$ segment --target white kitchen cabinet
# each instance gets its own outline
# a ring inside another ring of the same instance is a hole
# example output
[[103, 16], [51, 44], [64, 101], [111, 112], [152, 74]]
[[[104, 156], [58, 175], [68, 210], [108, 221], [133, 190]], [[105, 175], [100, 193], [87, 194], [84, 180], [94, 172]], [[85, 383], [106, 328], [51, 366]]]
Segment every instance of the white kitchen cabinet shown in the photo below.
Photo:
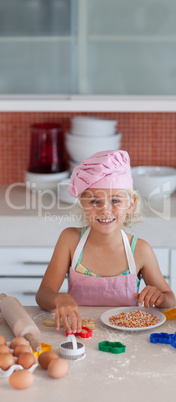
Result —
[[90, 95], [176, 95], [175, 75], [176, 65], [176, 27], [175, 22], [176, 4], [174, 0], [126, 0], [27, 0], [0, 0], [0, 94], [15, 94], [52, 95], [56, 94], [69, 95], [73, 94]]
[[[171, 279], [170, 259], [170, 252], [169, 248], [161, 247], [163, 248], [158, 247], [154, 247], [153, 250], [154, 251], [157, 258], [160, 269], [162, 273], [162, 274], [170, 286], [172, 286]], [[141, 280], [140, 287], [140, 291], [146, 286], [142, 278]]]
[[[53, 247], [0, 247], [1, 262], [0, 263], [0, 293], [5, 293], [9, 296], [14, 296], [24, 305], [36, 305], [35, 299], [35, 295], [38, 289], [45, 271], [50, 260], [53, 252]], [[68, 280], [66, 277], [60, 291], [61, 292], [67, 292], [68, 288]]]
[[76, 91], [75, 86], [75, 60], [77, 53], [77, 44], [75, 38], [77, 27], [76, 28], [77, 14], [77, 0], [5, 0], [0, 0], [0, 52], [1, 56], [0, 61], [0, 94], [67, 94]]
[[135, 95], [175, 95], [176, 91], [175, 79], [176, 57], [175, 59], [176, 45], [176, 27], [175, 22], [176, 4], [175, 0], [134, 0], [84, 0], [80, 0], [80, 5], [82, 2], [82, 12], [84, 16], [84, 24], [80, 24], [82, 31], [82, 56], [83, 64], [80, 60], [80, 93], [94, 94]]
[[160, 269], [163, 275], [168, 281], [169, 284], [170, 282], [170, 252], [169, 248], [161, 247], [163, 248], [158, 247], [154, 247], [153, 250], [154, 251], [158, 261]]
[[1, 291], [7, 295], [8, 296], [13, 296], [17, 298], [23, 306], [30, 305], [36, 305], [35, 298], [36, 293], [39, 287], [41, 282], [41, 278], [33, 277], [22, 278], [18, 276], [14, 277], [8, 276], [10, 277], [2, 278], [0, 275], [0, 285]]
[[171, 287], [176, 297], [176, 249], [173, 249], [171, 252]]
[[[35, 295], [38, 289], [45, 271], [53, 253], [53, 247], [0, 247], [1, 262], [0, 265], [0, 293], [5, 293], [10, 296], [15, 296], [24, 305], [36, 305], [35, 299]], [[176, 284], [176, 250], [173, 254], [172, 270], [170, 270], [170, 252], [168, 248], [158, 248], [153, 248], [157, 257], [162, 274], [175, 291], [176, 294], [176, 285], [174, 289], [174, 283]], [[63, 292], [68, 292], [68, 278], [66, 277], [60, 291]], [[145, 287], [145, 283], [141, 279], [140, 291]], [[175, 272], [173, 268], [175, 265]]]

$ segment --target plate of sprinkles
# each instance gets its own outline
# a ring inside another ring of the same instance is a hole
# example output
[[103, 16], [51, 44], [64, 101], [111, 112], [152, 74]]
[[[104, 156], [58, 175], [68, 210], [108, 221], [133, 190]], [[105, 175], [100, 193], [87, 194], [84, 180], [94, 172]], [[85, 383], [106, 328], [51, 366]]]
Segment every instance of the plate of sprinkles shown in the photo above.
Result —
[[137, 331], [150, 329], [162, 325], [166, 320], [166, 316], [156, 308], [132, 307], [122, 307], [118, 308], [115, 308], [107, 311], [102, 314], [100, 318], [102, 322], [112, 328], [120, 330], [129, 331]]

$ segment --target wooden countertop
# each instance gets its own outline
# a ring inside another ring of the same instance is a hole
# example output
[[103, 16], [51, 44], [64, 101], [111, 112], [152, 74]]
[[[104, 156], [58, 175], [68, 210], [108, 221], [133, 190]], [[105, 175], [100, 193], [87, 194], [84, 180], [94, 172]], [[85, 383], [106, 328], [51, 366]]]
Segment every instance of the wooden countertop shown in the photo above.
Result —
[[[17, 391], [10, 386], [7, 379], [0, 379], [1, 389], [1, 401], [6, 402], [12, 400], [15, 402], [29, 402], [39, 400], [43, 402], [53, 402], [57, 400], [64, 402], [71, 402], [69, 401], [82, 402], [99, 401], [104, 402], [110, 400], [126, 401], [135, 402], [139, 401], [146, 402], [150, 401], [160, 402], [173, 401], [175, 397], [176, 355], [176, 350], [171, 345], [159, 344], [150, 344], [149, 337], [151, 332], [161, 332], [176, 333], [176, 320], [172, 321], [167, 321], [162, 325], [152, 330], [148, 330], [136, 332], [129, 332], [112, 329], [101, 323], [100, 317], [103, 312], [110, 308], [105, 307], [80, 307], [82, 318], [91, 318], [95, 320], [96, 326], [91, 339], [83, 340], [86, 348], [86, 354], [84, 358], [74, 361], [69, 361], [69, 370], [66, 376], [58, 380], [51, 379], [46, 372], [38, 366], [34, 373], [34, 383], [29, 389]], [[58, 348], [61, 342], [65, 341], [65, 332], [63, 328], [58, 332], [53, 328], [43, 326], [43, 319], [54, 315], [40, 309], [39, 307], [25, 307], [38, 326], [41, 331], [42, 337], [42, 341], [52, 345], [53, 351], [58, 352]], [[97, 343], [104, 340], [122, 342], [126, 347], [125, 353], [119, 355], [115, 354], [100, 352]], [[0, 333], [5, 336], [8, 342], [13, 338], [13, 334], [3, 320], [0, 320]]]

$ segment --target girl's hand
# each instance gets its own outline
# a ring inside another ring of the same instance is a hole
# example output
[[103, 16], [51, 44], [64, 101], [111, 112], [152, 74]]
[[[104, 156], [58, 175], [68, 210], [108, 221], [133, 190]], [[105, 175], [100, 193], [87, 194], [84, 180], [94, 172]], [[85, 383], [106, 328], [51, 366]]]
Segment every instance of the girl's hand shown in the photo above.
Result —
[[152, 307], [154, 305], [157, 307], [161, 306], [162, 304], [165, 300], [165, 294], [160, 291], [157, 287], [148, 285], [140, 292], [142, 293], [134, 293], [134, 296], [137, 300], [138, 298], [138, 306], [142, 306], [144, 302], [144, 306], [145, 308]]
[[[59, 294], [56, 300], [55, 318], [56, 324], [56, 330], [60, 330], [60, 319], [62, 318], [63, 323], [66, 329], [69, 333], [72, 333], [81, 332], [82, 322], [82, 321], [78, 306], [72, 297], [67, 294]], [[70, 317], [71, 324], [69, 323], [69, 319]]]

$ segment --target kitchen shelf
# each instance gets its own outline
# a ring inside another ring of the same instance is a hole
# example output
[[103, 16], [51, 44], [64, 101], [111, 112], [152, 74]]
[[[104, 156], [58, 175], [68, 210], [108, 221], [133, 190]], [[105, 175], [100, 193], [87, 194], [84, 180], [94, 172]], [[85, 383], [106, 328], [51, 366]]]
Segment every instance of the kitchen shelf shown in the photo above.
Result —
[[45, 43], [49, 41], [54, 42], [74, 41], [74, 37], [72, 36], [53, 36], [49, 35], [51, 36], [3, 36], [5, 37], [0, 36], [0, 42], [11, 42], [9, 43], [16, 42], [37, 42], [45, 42]]
[[78, 113], [85, 112], [176, 112], [176, 96], [119, 96], [73, 95], [66, 95], [0, 95], [0, 112], [80, 112]]
[[138, 35], [116, 35], [112, 36], [108, 35], [89, 35], [88, 37], [88, 41], [93, 41], [106, 42], [108, 41], [112, 43], [113, 42], [158, 42], [176, 42], [176, 36], [159, 36], [151, 35], [153, 36], [148, 35], [144, 36]]

